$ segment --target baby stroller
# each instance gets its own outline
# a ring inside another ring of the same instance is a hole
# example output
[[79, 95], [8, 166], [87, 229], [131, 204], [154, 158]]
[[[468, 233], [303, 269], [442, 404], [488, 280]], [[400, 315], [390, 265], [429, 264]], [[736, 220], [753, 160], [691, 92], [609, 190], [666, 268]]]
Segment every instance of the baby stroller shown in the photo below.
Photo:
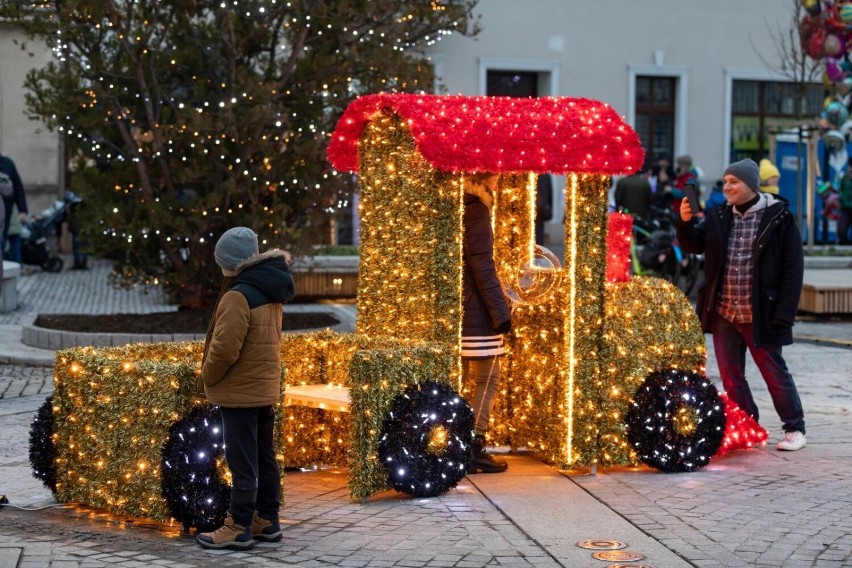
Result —
[[33, 219], [29, 219], [24, 223], [21, 233], [21, 253], [23, 264], [40, 266], [44, 270], [48, 272], [60, 272], [64, 265], [63, 259], [58, 256], [51, 256], [51, 251], [48, 242], [48, 237], [57, 234], [59, 225], [62, 221], [67, 202], [56, 200], [52, 206], [44, 210], [40, 215]]
[[669, 274], [674, 273], [677, 269], [678, 264], [673, 253], [673, 237], [670, 232], [660, 229], [652, 231], [639, 254], [639, 261], [643, 269], [651, 270], [656, 272], [667, 279], [676, 281], [676, 277], [670, 279]]

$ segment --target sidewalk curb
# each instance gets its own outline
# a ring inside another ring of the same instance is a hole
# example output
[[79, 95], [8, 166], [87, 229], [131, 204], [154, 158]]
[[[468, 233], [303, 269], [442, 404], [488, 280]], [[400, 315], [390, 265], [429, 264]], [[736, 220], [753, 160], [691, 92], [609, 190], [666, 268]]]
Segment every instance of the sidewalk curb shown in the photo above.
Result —
[[794, 335], [794, 340], [797, 342], [802, 342], [816, 344], [820, 345], [823, 344], [830, 346], [845, 348], [852, 348], [852, 340], [848, 340], [822, 337], [811, 335]]
[[[72, 332], [42, 328], [31, 325], [3, 326], [5, 344], [0, 341], [0, 363], [14, 365], [52, 367], [56, 350], [82, 346], [115, 347], [137, 343], [155, 343], [177, 341], [203, 340], [206, 334], [129, 334], [125, 333], [99, 334]], [[339, 333], [354, 333], [355, 318], [345, 310], [336, 306], [308, 305], [290, 306], [296, 312], [318, 312], [329, 313], [341, 322], [331, 327], [323, 327], [285, 331], [284, 334], [317, 332], [327, 329]]]
[[0, 363], [23, 366], [52, 367], [54, 363], [54, 353], [49, 351], [49, 355], [22, 355], [0, 354]]

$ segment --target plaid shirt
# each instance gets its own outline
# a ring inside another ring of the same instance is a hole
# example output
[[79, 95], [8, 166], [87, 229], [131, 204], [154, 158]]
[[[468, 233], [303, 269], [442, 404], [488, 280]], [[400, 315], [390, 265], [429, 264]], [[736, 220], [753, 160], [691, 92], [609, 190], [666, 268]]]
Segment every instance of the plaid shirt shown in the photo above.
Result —
[[733, 225], [728, 242], [725, 269], [720, 293], [716, 305], [716, 311], [731, 322], [748, 323], [752, 321], [752, 307], [753, 261], [754, 247], [761, 219], [767, 206], [767, 199], [762, 193], [759, 201], [743, 214], [733, 208]]

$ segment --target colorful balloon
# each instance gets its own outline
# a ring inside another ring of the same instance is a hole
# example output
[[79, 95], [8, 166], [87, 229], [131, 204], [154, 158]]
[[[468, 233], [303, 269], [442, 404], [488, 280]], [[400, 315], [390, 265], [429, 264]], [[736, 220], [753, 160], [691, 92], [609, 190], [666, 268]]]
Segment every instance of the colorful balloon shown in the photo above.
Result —
[[826, 58], [824, 63], [825, 67], [825, 72], [827, 77], [832, 84], [842, 80], [847, 76], [839, 60], [832, 58]]
[[821, 4], [819, 0], [802, 0], [802, 5], [810, 16], [818, 16], [821, 11]]
[[845, 54], [846, 47], [844, 38], [836, 33], [827, 33], [824, 38], [823, 45], [823, 50], [826, 56], [831, 57], [837, 57]]
[[825, 110], [825, 116], [832, 128], [837, 128], [848, 120], [849, 116], [849, 112], [841, 102], [837, 101], [832, 101]]
[[852, 24], [852, 2], [845, 2], [837, 11], [838, 15], [841, 21], [848, 26]]

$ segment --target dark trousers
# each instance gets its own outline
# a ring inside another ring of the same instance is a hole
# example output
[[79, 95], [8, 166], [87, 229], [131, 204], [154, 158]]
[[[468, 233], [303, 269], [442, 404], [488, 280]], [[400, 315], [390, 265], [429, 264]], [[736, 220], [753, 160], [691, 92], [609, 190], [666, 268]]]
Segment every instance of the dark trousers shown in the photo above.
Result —
[[279, 469], [274, 450], [274, 410], [272, 406], [246, 408], [221, 408], [223, 419], [225, 450], [225, 457], [233, 479], [229, 512], [237, 525], [246, 527], [251, 525], [255, 509], [262, 518], [277, 519], [279, 511], [281, 486]]
[[842, 208], [840, 211], [840, 216], [838, 222], [837, 237], [838, 235], [838, 244], [848, 244], [852, 243], [852, 236], [850, 236], [849, 232], [852, 227], [852, 208]]
[[14, 205], [14, 200], [10, 199], [10, 200], [3, 199], [4, 205], [3, 211], [4, 219], [2, 227], [2, 236], [0, 236], [0, 257], [5, 251], [6, 245], [12, 213], [12, 209]]
[[755, 345], [753, 337], [753, 323], [732, 323], [717, 313], [713, 317], [712, 332], [715, 353], [724, 389], [731, 400], [757, 421], [759, 417], [758, 409], [745, 376], [745, 354], [748, 349], [763, 378], [785, 431], [800, 431], [805, 434], [805, 424], [802, 405], [793, 378], [788, 370], [780, 347], [759, 347]]

